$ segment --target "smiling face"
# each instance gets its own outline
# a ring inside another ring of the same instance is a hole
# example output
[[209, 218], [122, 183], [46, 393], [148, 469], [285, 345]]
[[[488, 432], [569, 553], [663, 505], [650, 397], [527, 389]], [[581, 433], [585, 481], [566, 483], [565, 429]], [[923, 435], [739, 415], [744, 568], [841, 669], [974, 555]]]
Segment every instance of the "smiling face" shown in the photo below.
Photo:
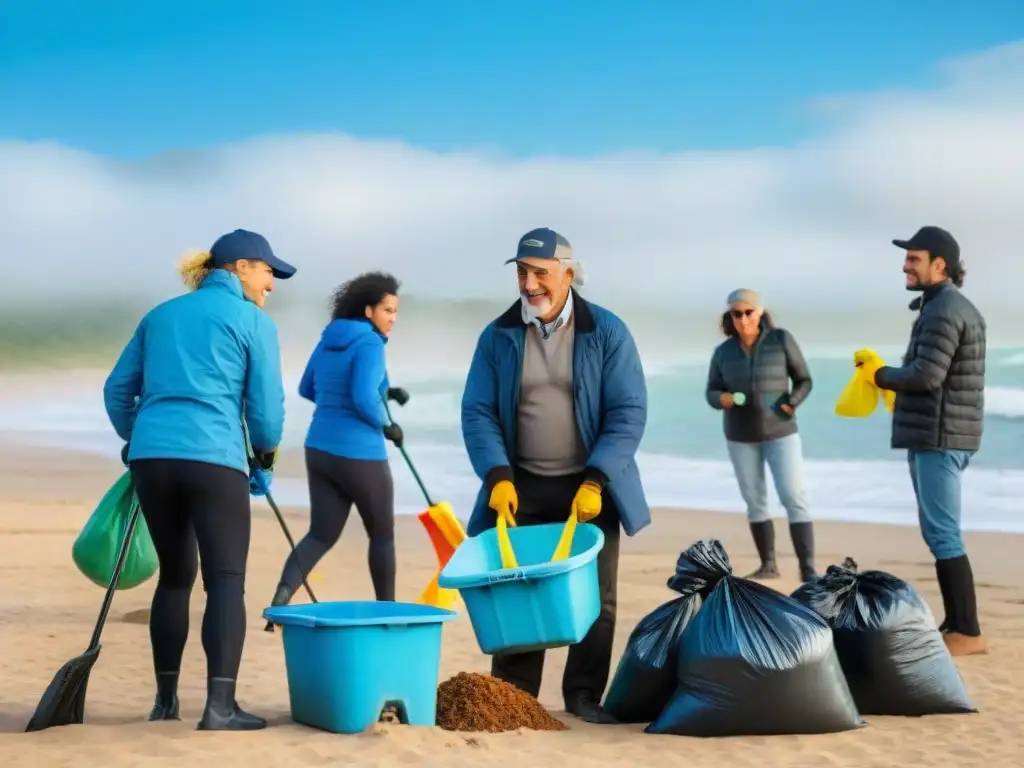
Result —
[[754, 306], [746, 302], [736, 302], [730, 306], [730, 315], [737, 332], [741, 338], [748, 340], [756, 337], [759, 331], [759, 326], [763, 313], [763, 309]]
[[382, 336], [389, 337], [397, 318], [398, 306], [398, 296], [393, 294], [386, 294], [377, 305], [366, 307], [365, 312], [367, 318]]
[[905, 287], [908, 291], [919, 291], [942, 282], [946, 279], [946, 266], [945, 261], [941, 256], [931, 260], [929, 252], [924, 250], [907, 250], [903, 266], [903, 271], [906, 277]]
[[565, 303], [573, 280], [573, 272], [571, 268], [566, 268], [556, 259], [525, 258], [519, 260], [516, 264], [519, 290], [523, 303], [529, 314], [543, 322], [549, 322], [558, 315]]
[[262, 309], [267, 298], [274, 289], [274, 278], [271, 267], [263, 261], [240, 259], [233, 264], [233, 271], [240, 280], [244, 295]]

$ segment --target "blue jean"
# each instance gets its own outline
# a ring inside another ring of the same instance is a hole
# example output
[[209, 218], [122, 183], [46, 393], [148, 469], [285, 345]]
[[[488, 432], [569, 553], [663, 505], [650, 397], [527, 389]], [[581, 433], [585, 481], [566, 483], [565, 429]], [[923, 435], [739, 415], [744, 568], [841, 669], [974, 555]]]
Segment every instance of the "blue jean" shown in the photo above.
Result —
[[790, 523], [805, 523], [810, 521], [802, 469], [802, 449], [799, 433], [781, 438], [757, 443], [727, 441], [728, 452], [735, 472], [741, 495], [747, 506], [747, 517], [752, 524], [770, 520], [767, 491], [765, 467], [770, 469], [780, 502], [785, 509]]
[[910, 450], [908, 454], [909, 469], [918, 507], [919, 523], [923, 538], [937, 561], [963, 556], [965, 552], [960, 525], [961, 517], [961, 479], [974, 453], [967, 451], [934, 450], [920, 451]]

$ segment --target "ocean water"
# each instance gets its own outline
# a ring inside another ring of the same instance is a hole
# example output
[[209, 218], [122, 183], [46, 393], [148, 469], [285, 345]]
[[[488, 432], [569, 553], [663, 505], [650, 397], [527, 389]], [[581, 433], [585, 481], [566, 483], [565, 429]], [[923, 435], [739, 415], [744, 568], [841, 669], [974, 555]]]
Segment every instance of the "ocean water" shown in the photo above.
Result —
[[[899, 360], [911, 319], [904, 313], [877, 324], [870, 334], [861, 327], [852, 333], [843, 319], [796, 318], [788, 325], [803, 345], [814, 380], [813, 391], [798, 413], [805, 458], [805, 471], [812, 512], [817, 518], [914, 525], [916, 512], [904, 453], [889, 449], [890, 417], [882, 407], [866, 420], [841, 419], [832, 413], [835, 401], [852, 372], [851, 352], [869, 342], [892, 362]], [[719, 413], [708, 407], [703, 394], [708, 358], [718, 338], [707, 319], [669, 322], [639, 316], [634, 331], [643, 356], [649, 391], [649, 422], [638, 458], [650, 505], [741, 512], [743, 507], [727, 457]], [[461, 319], [469, 312], [482, 318], [456, 326], [433, 310], [405, 313], [388, 352], [392, 382], [407, 387], [412, 399], [403, 409], [393, 405], [395, 419], [405, 428], [408, 451], [434, 497], [451, 501], [460, 517], [467, 517], [478, 486], [461, 441], [459, 409], [465, 370], [478, 332], [494, 306], [458, 307]], [[964, 479], [964, 528], [1024, 532], [1024, 347], [1000, 344], [998, 338], [989, 346], [984, 443]], [[108, 350], [86, 364], [78, 357], [55, 361], [65, 366], [45, 374], [52, 387], [20, 384], [18, 377], [8, 377], [7, 395], [0, 403], [0, 430], [37, 443], [116, 455], [120, 447], [102, 408], [101, 382], [113, 359]], [[301, 369], [321, 327], [318, 313], [312, 312], [279, 320], [286, 343], [284, 351], [287, 398], [286, 447], [301, 447], [313, 406], [295, 394]], [[392, 456], [398, 513], [421, 512], [425, 502], [396, 450]], [[304, 481], [281, 477], [275, 480], [274, 494], [281, 505], [308, 505]], [[131, 324], [117, 330], [115, 349], [131, 331]], [[784, 515], [769, 485], [774, 515]], [[95, 369], [93, 375], [77, 372], [83, 367]]]

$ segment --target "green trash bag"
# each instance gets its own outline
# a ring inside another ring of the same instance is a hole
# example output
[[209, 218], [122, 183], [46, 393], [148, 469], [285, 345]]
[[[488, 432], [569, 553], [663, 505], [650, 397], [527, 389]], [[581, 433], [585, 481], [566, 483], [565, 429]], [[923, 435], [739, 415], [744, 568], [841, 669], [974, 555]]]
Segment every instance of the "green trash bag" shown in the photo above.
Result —
[[[72, 550], [73, 559], [79, 570], [94, 583], [105, 588], [110, 582], [133, 506], [138, 503], [135, 494], [130, 472], [125, 472], [102, 498], [74, 542]], [[117, 589], [126, 590], [136, 587], [151, 578], [158, 569], [158, 559], [145, 520], [140, 514], [135, 527]]]

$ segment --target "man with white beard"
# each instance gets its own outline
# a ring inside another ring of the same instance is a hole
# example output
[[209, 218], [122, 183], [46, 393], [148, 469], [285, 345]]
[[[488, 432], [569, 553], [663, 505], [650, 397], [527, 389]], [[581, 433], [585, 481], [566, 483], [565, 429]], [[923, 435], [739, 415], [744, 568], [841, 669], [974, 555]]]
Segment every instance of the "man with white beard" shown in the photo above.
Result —
[[[650, 523], [650, 514], [635, 458], [648, 418], [646, 383], [636, 344], [622, 320], [608, 310], [583, 299], [576, 290], [583, 282], [582, 265], [574, 259], [569, 241], [549, 228], [530, 230], [520, 239], [515, 257], [506, 262], [516, 264], [520, 299], [481, 333], [468, 374], [462, 402], [462, 434], [473, 468], [483, 483], [467, 527], [471, 537], [495, 525], [498, 514], [512, 524], [524, 525], [565, 522], [571, 513], [600, 527], [606, 539], [597, 561], [602, 611], [584, 640], [569, 649], [562, 685], [566, 711], [591, 723], [615, 722], [599, 704], [609, 677], [615, 622], [620, 526], [631, 537]], [[544, 663], [544, 650], [519, 654], [497, 654], [492, 660], [492, 674], [537, 697]]]

